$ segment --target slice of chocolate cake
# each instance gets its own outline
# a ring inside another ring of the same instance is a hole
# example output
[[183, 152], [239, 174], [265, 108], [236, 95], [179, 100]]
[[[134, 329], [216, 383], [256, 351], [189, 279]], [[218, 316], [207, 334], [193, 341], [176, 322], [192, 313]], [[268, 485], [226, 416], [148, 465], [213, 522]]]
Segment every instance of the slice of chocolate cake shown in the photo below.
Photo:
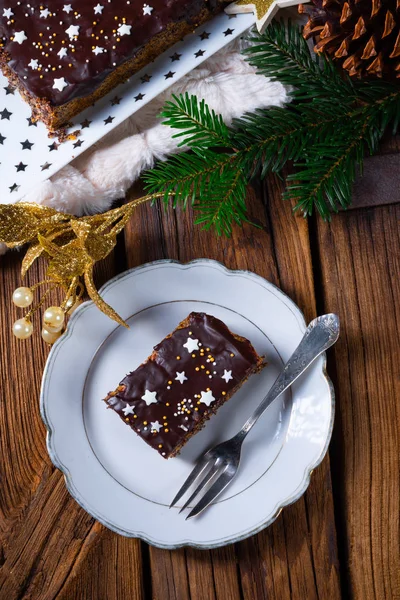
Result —
[[116, 389], [106, 397], [105, 402], [145, 441], [165, 458], [175, 456], [192, 435], [201, 429], [212, 414], [233, 395], [251, 374], [262, 369], [264, 362], [247, 339], [233, 334], [222, 321], [210, 315], [192, 312], [175, 330], [157, 345], [149, 358], [134, 371], [125, 377]]

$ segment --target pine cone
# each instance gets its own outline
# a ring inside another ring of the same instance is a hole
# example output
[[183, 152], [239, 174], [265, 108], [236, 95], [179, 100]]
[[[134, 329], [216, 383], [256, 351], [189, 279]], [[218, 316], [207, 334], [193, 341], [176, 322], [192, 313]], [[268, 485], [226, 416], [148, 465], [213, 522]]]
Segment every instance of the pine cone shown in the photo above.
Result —
[[335, 61], [339, 62], [351, 77], [382, 77], [386, 79], [392, 79], [400, 78], [400, 0], [314, 0], [309, 4], [299, 5], [299, 12], [308, 16], [308, 21], [304, 29], [303, 34], [306, 39], [313, 38], [315, 42], [314, 50], [318, 53], [326, 53]]

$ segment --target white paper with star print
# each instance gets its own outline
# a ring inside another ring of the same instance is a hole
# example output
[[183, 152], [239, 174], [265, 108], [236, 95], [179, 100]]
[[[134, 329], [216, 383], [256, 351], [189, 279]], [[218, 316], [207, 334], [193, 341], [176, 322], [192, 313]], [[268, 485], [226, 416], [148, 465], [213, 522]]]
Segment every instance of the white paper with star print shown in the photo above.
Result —
[[[234, 18], [221, 13], [180, 42], [169, 49], [152, 63], [130, 78], [128, 82], [119, 86], [93, 106], [79, 114], [74, 120], [68, 132], [81, 131], [76, 140], [70, 140], [60, 144], [56, 138], [49, 138], [45, 125], [40, 122], [33, 124], [30, 119], [31, 109], [22, 99], [17, 91], [13, 91], [5, 77], [0, 75], [0, 203], [12, 203], [19, 200], [36, 185], [48, 178], [83, 152], [139, 109], [235, 38], [241, 35], [255, 23], [254, 15], [248, 14], [238, 15]], [[64, 84], [61, 77], [54, 81], [58, 89], [62, 89]], [[102, 4], [93, 3], [94, 11]]]

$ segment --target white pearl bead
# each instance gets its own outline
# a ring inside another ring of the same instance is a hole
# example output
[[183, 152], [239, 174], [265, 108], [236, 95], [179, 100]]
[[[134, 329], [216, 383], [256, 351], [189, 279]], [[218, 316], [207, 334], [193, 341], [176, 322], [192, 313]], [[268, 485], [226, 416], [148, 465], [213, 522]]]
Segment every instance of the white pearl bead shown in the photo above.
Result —
[[41, 333], [42, 337], [43, 340], [48, 344], [54, 344], [57, 339], [61, 336], [61, 331], [57, 332], [49, 332], [47, 329], [43, 328]]
[[29, 338], [32, 334], [33, 330], [32, 322], [25, 318], [21, 318], [16, 321], [13, 325], [13, 335], [19, 339], [25, 339]]
[[74, 304], [73, 302], [73, 298], [70, 297], [67, 301], [65, 306], [67, 314], [70, 315], [71, 315], [82, 302], [82, 300], [80, 299], [76, 299]]
[[64, 313], [61, 307], [53, 306], [46, 309], [43, 316], [43, 325], [46, 330], [51, 333], [55, 333], [61, 331], [64, 323]]
[[33, 300], [33, 294], [30, 288], [26, 287], [18, 287], [14, 292], [12, 298], [14, 304], [18, 307], [23, 307], [21, 308], [27, 307], [32, 304]]

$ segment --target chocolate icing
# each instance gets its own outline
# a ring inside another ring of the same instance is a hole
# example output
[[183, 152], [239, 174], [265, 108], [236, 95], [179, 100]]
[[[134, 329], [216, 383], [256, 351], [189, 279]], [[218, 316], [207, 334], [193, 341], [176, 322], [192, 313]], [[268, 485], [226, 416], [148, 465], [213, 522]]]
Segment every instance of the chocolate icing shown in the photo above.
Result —
[[[177, 329], [154, 348], [154, 354], [143, 364], [123, 379], [120, 384], [123, 388], [113, 396], [109, 396], [106, 401], [135, 432], [166, 458], [189, 437], [193, 431], [227, 399], [260, 364], [260, 359], [249, 341], [244, 339], [237, 340], [223, 322], [212, 316], [202, 313], [191, 313], [188, 318], [188, 326]], [[147, 405], [142, 398], [146, 391], [156, 392], [157, 402]], [[187, 343], [188, 338], [199, 341], [199, 349], [191, 352], [183, 345]], [[215, 399], [209, 406], [200, 397], [209, 390]], [[163, 425], [158, 432], [152, 431], [151, 422]], [[176, 379], [178, 373], [183, 373], [187, 379], [182, 383]], [[231, 379], [222, 377], [226, 371], [231, 371]], [[124, 415], [124, 411], [130, 411], [132, 406], [133, 414]]]
[[[14, 0], [0, 0], [0, 38], [3, 48], [10, 59], [8, 64], [19, 78], [23, 86], [35, 97], [48, 99], [53, 106], [60, 106], [73, 99], [88, 95], [95, 90], [111, 71], [136, 55], [155, 36], [166, 29], [169, 23], [184, 21], [195, 24], [195, 19], [203, 8], [214, 10], [219, 0], [147, 0], [147, 4], [142, 0], [57, 0], [21, 2]], [[53, 88], [55, 78], [64, 78], [68, 85], [61, 90]], [[66, 30], [72, 26], [79, 26], [78, 37], [71, 39]], [[21, 44], [11, 39], [18, 32], [24, 32], [26, 39]], [[130, 34], [119, 35], [117, 30], [124, 24], [130, 28]], [[28, 65], [37, 59], [40, 70]], [[63, 48], [67, 48], [67, 55], [60, 57], [58, 53]], [[144, 14], [145, 6], [152, 8], [150, 14]], [[104, 7], [101, 12], [94, 13], [97, 6]], [[102, 49], [96, 54], [92, 51], [96, 46]]]

